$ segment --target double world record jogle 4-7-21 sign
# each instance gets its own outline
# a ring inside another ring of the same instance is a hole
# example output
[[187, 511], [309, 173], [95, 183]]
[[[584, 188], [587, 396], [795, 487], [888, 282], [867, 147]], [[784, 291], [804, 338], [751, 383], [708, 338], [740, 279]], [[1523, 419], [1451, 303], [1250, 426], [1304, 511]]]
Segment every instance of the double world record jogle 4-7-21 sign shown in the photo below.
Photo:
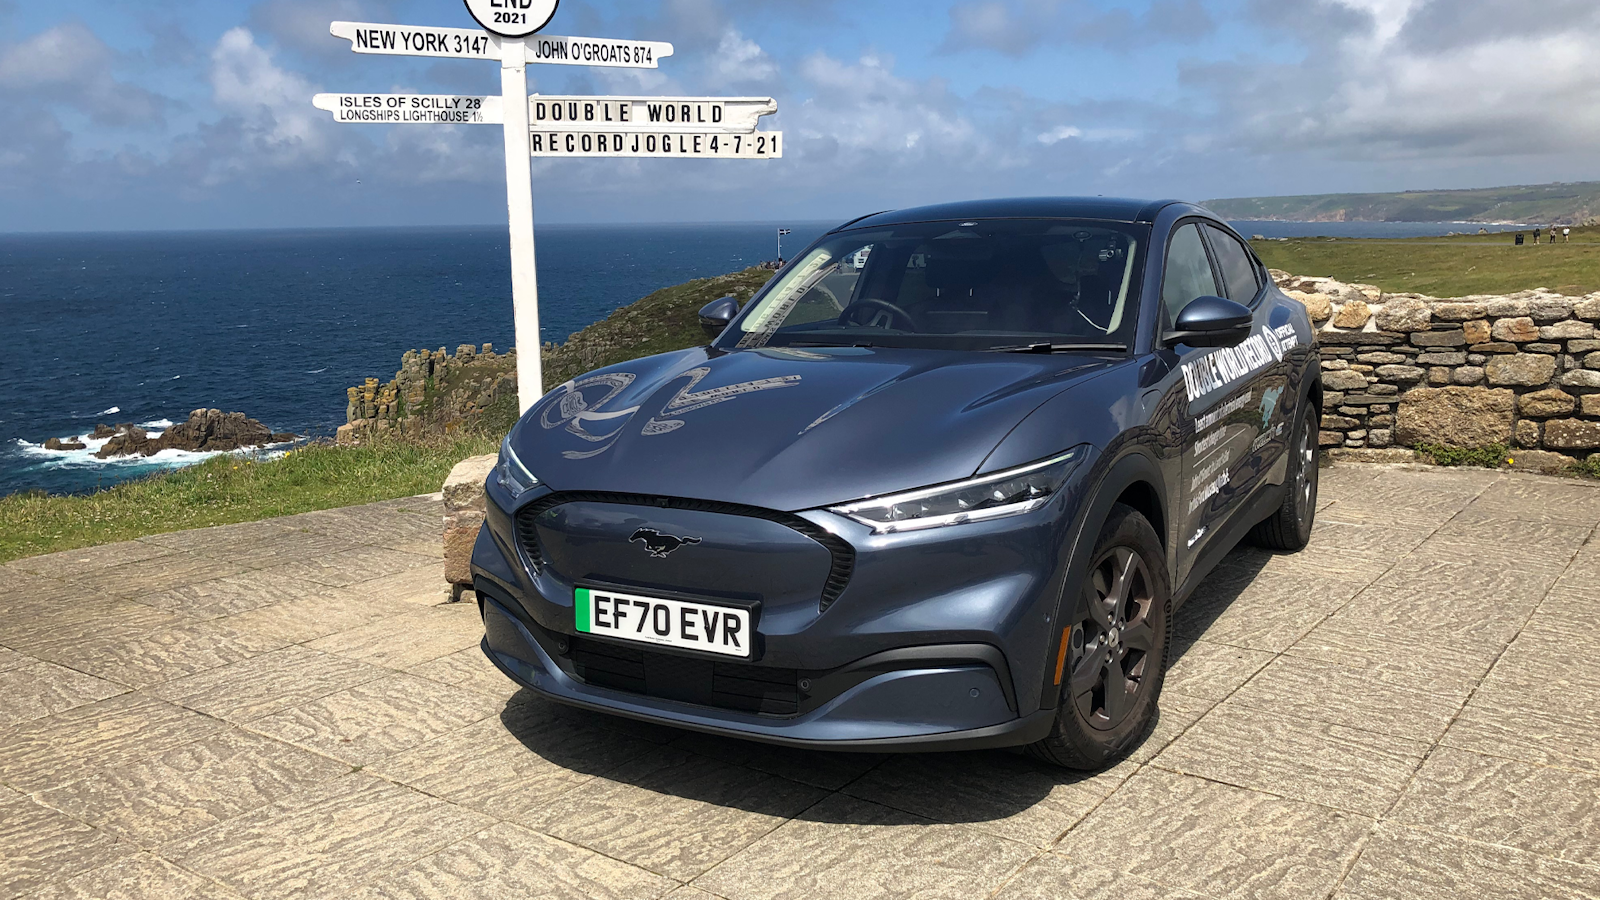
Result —
[[332, 35], [347, 40], [355, 53], [487, 60], [501, 63], [501, 97], [395, 93], [322, 93], [312, 101], [342, 123], [434, 125], [502, 124], [504, 128], [513, 296], [521, 410], [525, 412], [543, 395], [530, 157], [779, 159], [783, 150], [782, 132], [758, 132], [759, 119], [778, 110], [772, 98], [529, 97], [526, 72], [529, 63], [654, 69], [675, 51], [671, 43], [597, 38], [557, 37], [538, 34], [554, 15], [560, 0], [463, 0], [482, 30], [337, 21], [330, 24]]
[[536, 157], [702, 158], [743, 159], [781, 159], [781, 133], [723, 134], [643, 133], [567, 132], [535, 130], [531, 136], [531, 155]]

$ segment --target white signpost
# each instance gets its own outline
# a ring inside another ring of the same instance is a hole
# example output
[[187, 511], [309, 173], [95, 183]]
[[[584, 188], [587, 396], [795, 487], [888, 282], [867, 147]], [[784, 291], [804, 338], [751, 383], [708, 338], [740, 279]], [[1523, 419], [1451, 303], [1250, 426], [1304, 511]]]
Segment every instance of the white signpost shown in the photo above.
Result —
[[543, 395], [531, 176], [531, 157], [564, 157], [776, 159], [782, 157], [782, 132], [757, 132], [757, 120], [778, 110], [772, 98], [529, 97], [525, 66], [539, 64], [653, 68], [675, 51], [671, 43], [573, 37], [533, 36], [553, 18], [560, 0], [464, 0], [481, 30], [335, 21], [329, 26], [333, 36], [349, 40], [355, 53], [493, 60], [502, 63], [502, 96], [490, 97], [384, 93], [316, 95], [312, 102], [342, 123], [411, 124], [500, 124], [504, 127], [513, 297], [521, 410], [526, 411]]

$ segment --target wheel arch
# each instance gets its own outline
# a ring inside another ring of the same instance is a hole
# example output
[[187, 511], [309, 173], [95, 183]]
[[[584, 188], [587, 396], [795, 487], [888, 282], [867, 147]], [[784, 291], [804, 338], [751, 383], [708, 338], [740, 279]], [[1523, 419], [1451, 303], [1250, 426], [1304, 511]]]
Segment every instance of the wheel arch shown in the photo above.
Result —
[[1172, 518], [1168, 513], [1169, 495], [1161, 467], [1146, 448], [1135, 445], [1111, 462], [1088, 493], [1071, 533], [1069, 553], [1053, 611], [1048, 621], [1050, 633], [1046, 666], [1042, 676], [1041, 707], [1054, 709], [1059, 701], [1059, 686], [1055, 684], [1055, 668], [1063, 638], [1061, 623], [1066, 605], [1073, 593], [1072, 588], [1085, 578], [1096, 539], [1115, 505], [1122, 503], [1146, 516], [1166, 552], [1168, 585], [1173, 583], [1175, 558], [1167, 528]]

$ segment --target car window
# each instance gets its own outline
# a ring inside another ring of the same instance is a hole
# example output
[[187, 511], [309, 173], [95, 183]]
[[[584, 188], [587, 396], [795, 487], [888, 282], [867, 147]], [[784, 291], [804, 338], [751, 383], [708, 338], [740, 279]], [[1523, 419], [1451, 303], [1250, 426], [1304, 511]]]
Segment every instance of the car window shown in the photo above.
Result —
[[1220, 229], [1207, 225], [1210, 240], [1225, 282], [1227, 292], [1224, 296], [1240, 304], [1251, 305], [1261, 288], [1257, 268], [1248, 251], [1236, 238]]
[[1178, 315], [1188, 304], [1198, 297], [1220, 295], [1198, 226], [1191, 222], [1175, 231], [1169, 245], [1164, 273], [1162, 296], [1168, 326], [1176, 322]]
[[912, 223], [885, 229], [850, 231], [828, 236], [783, 270], [726, 337], [736, 347], [860, 345], [970, 350], [1012, 348], [1039, 343], [1128, 343], [1136, 318], [1140, 251], [1149, 226], [1069, 219], [998, 219], [973, 222]]

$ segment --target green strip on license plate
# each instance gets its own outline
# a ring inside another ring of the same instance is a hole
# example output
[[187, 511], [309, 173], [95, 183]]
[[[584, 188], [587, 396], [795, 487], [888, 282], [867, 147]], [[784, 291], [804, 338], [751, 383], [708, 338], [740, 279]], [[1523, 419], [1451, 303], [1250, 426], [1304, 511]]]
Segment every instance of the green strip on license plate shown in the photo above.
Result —
[[591, 598], [589, 589], [577, 588], [575, 600], [576, 630], [588, 634], [591, 630], [590, 620], [591, 612]]

